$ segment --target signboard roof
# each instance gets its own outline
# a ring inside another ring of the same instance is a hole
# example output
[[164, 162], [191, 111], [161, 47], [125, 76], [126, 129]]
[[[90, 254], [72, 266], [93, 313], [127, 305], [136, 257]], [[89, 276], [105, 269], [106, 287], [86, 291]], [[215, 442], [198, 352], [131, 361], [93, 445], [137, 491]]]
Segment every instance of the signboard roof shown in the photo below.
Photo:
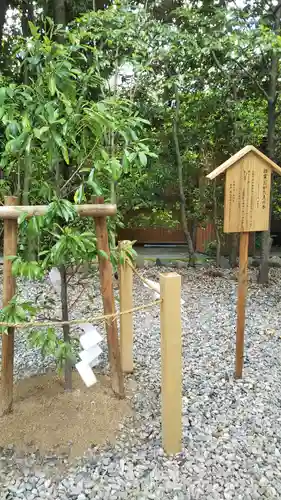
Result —
[[272, 170], [281, 175], [281, 169], [278, 165], [265, 155], [253, 146], [252, 145], [248, 145], [235, 154], [214, 170], [206, 176], [212, 180], [226, 171], [229, 167], [234, 166], [237, 162], [237, 166], [243, 158], [250, 153], [254, 153], [256, 155], [268, 165]]

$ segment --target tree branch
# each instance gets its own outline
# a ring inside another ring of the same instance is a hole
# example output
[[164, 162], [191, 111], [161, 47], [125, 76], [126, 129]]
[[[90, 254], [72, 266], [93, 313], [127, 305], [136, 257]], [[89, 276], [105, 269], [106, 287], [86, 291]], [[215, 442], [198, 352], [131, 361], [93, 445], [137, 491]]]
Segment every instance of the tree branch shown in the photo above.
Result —
[[278, 11], [281, 7], [281, 1], [279, 1], [277, 5], [273, 10], [272, 8], [273, 15], [276, 15]]
[[262, 93], [266, 99], [268, 102], [270, 98], [268, 94], [257, 80], [243, 65], [243, 64], [236, 60], [233, 60], [233, 62], [237, 64], [251, 79], [252, 81], [258, 88]]

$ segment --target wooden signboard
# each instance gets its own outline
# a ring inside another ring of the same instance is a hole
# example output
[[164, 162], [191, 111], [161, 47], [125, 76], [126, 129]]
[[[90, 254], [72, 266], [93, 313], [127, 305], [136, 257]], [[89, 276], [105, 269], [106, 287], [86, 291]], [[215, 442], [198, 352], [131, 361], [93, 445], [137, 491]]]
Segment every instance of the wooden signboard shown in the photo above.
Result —
[[271, 181], [271, 168], [251, 151], [248, 155], [240, 160], [238, 168], [235, 164], [226, 171], [225, 194], [224, 217], [224, 233], [233, 233], [260, 231], [266, 231], [269, 226], [270, 193]]
[[224, 217], [224, 233], [240, 233], [239, 268], [239, 275], [237, 309], [236, 354], [236, 368], [235, 370], [236, 378], [242, 378], [244, 351], [245, 307], [247, 291], [248, 252], [249, 236], [249, 232], [262, 231], [269, 230], [271, 175], [273, 171], [281, 175], [281, 168], [258, 150], [252, 146], [246, 146], [224, 163], [209, 174], [206, 178], [213, 179], [222, 173], [226, 173], [225, 188]]

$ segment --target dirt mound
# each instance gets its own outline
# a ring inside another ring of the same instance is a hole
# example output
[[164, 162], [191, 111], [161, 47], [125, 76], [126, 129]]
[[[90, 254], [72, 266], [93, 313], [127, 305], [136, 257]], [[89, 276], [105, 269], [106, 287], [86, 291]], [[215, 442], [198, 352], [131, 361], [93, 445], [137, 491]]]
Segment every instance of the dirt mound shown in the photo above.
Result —
[[0, 437], [0, 446], [5, 447], [13, 444], [19, 450], [38, 450], [42, 453], [54, 452], [58, 454], [65, 453], [70, 456], [80, 456], [88, 449], [94, 446], [103, 444], [107, 441], [113, 442], [118, 432], [119, 425], [127, 415], [133, 414], [128, 401], [118, 399], [113, 395], [108, 377], [99, 376], [97, 384], [87, 390], [77, 373], [73, 373], [73, 391], [69, 393], [64, 392], [63, 386], [58, 376], [53, 373], [44, 375], [32, 377], [21, 381], [14, 387], [14, 409], [12, 414], [0, 418], [0, 424], [2, 431]]

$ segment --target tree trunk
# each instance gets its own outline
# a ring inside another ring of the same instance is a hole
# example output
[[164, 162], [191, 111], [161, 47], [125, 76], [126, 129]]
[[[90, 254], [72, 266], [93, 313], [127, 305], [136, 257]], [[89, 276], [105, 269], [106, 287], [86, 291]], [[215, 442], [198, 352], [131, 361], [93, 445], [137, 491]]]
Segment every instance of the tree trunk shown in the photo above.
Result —
[[[267, 144], [267, 153], [270, 158], [274, 160], [275, 152], [276, 105], [277, 101], [277, 85], [279, 73], [279, 55], [275, 48], [271, 58], [271, 66], [269, 82], [268, 103], [268, 121]], [[270, 226], [269, 230], [262, 233], [261, 244], [261, 260], [258, 281], [260, 284], [264, 284], [268, 283], [269, 269], [269, 259], [272, 242], [270, 234]], [[280, 4], [275, 13], [275, 22], [274, 31], [277, 36], [280, 31], [281, 6]], [[270, 207], [270, 218], [271, 220], [272, 205], [272, 201]]]
[[[60, 25], [65, 26], [66, 24], [66, 9], [65, 0], [55, 0], [54, 3], [54, 20], [57, 25]], [[61, 34], [57, 36], [57, 39], [58, 43], [63, 44], [64, 42], [64, 38], [62, 34]]]
[[22, 200], [22, 204], [25, 206], [29, 205], [29, 192], [30, 188], [31, 176], [30, 168], [29, 159], [26, 157], [24, 161], [24, 174], [23, 183]]
[[[59, 268], [61, 280], [61, 301], [62, 321], [69, 321], [68, 306], [67, 281], [66, 273], [66, 269], [64, 265], [61, 265]], [[72, 361], [70, 358], [66, 358], [65, 361], [64, 375], [65, 381], [65, 391], [72, 391]], [[63, 325], [63, 334], [64, 342], [70, 347], [70, 327], [67, 323], [67, 325]]]
[[2, 45], [3, 31], [5, 20], [7, 8], [7, 0], [1, 0], [0, 3], [0, 54], [2, 51]]
[[65, 0], [55, 0], [54, 5], [54, 19], [56, 24], [59, 24], [65, 26], [66, 22], [66, 15]]
[[[30, 186], [32, 178], [32, 164], [30, 158], [26, 155], [24, 162], [24, 173], [22, 193], [22, 205], [27, 206], [29, 205], [29, 198]], [[36, 256], [38, 253], [38, 240], [32, 237], [28, 237], [27, 248], [26, 261], [32, 261], [36, 260]]]
[[183, 179], [183, 167], [178, 138], [179, 104], [180, 106], [178, 90], [176, 84], [174, 84], [175, 93], [176, 101], [176, 109], [175, 116], [173, 122], [173, 135], [177, 160], [179, 188], [180, 202], [181, 225], [183, 230], [188, 249], [190, 265], [195, 266], [194, 252], [194, 248], [192, 240], [188, 227], [188, 223], [186, 215], [186, 200], [184, 192]]
[[[33, 4], [31, 0], [23, 0], [22, 9], [22, 15], [21, 19], [22, 33], [24, 38], [27, 38], [30, 34], [29, 25], [29, 21], [33, 22], [34, 20], [34, 15]], [[23, 75], [22, 73], [23, 83], [28, 86], [29, 81], [29, 77], [28, 72], [26, 64], [23, 68]]]
[[25, 37], [29, 36], [30, 32], [29, 30], [29, 26], [28, 22], [30, 21], [33, 22], [34, 18], [33, 4], [31, 0], [23, 0], [22, 11], [22, 16], [21, 20], [22, 30], [23, 36]]
[[[61, 301], [62, 321], [69, 321], [68, 306], [68, 298], [67, 281], [66, 270], [65, 265], [60, 265], [59, 269], [61, 280]], [[72, 391], [72, 359], [66, 359], [65, 362], [64, 376], [65, 388], [66, 391]], [[63, 170], [63, 164], [58, 162], [56, 166], [56, 194], [59, 199], [60, 193], [61, 173]], [[70, 347], [71, 342], [70, 333], [70, 325], [63, 325], [63, 334], [64, 342]]]
[[[274, 160], [275, 142], [275, 135], [276, 115], [276, 89], [278, 73], [278, 60], [277, 55], [272, 57], [271, 79], [270, 92], [270, 100], [268, 103], [268, 123], [267, 146], [267, 153], [270, 158]], [[272, 243], [270, 233], [270, 226], [268, 231], [264, 231], [261, 236], [261, 253], [260, 266], [258, 278], [258, 283], [263, 284], [268, 283], [269, 273], [269, 267], [270, 249]], [[270, 218], [271, 220], [272, 203], [270, 203]], [[271, 96], [275, 96], [274, 98]]]
[[221, 237], [218, 224], [218, 213], [217, 206], [216, 185], [216, 179], [213, 184], [213, 218], [215, 231], [216, 243], [216, 263], [217, 267], [220, 267], [221, 263]]
[[[31, 0], [23, 0], [22, 9], [22, 15], [21, 19], [22, 33], [24, 38], [27, 38], [30, 34], [29, 25], [29, 21], [33, 22], [34, 18], [33, 4]], [[26, 206], [29, 205], [29, 196], [31, 177], [31, 166], [29, 157], [26, 154], [23, 167], [24, 170], [23, 179], [22, 204]], [[36, 243], [33, 238], [28, 238], [28, 243], [26, 259], [30, 261], [35, 259], [35, 245]], [[25, 85], [29, 85], [29, 78], [27, 65], [23, 65], [22, 80]]]
[[194, 220], [192, 226], [192, 241], [194, 250], [196, 251], [196, 242], [197, 234], [198, 224], [196, 220]]

